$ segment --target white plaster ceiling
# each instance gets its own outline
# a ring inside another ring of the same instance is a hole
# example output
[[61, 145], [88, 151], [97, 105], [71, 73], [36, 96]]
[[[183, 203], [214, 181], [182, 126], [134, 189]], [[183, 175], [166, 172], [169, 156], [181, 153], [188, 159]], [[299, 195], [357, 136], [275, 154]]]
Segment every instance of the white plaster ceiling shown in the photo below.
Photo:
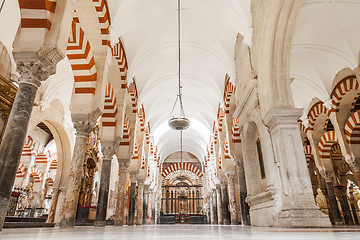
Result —
[[[203, 159], [213, 123], [216, 118], [218, 104], [222, 101], [225, 74], [235, 77], [234, 52], [236, 37], [238, 33], [242, 34], [249, 44], [251, 40], [251, 25], [250, 0], [181, 0], [181, 31], [182, 51], [181, 55], [182, 67], [181, 77], [183, 88], [183, 99], [186, 116], [192, 119], [192, 126], [184, 132], [183, 149], [196, 155], [199, 159]], [[111, 32], [112, 42], [115, 43], [117, 38], [121, 37], [124, 42], [129, 68], [129, 78], [135, 77], [139, 94], [139, 103], [144, 105], [147, 119], [150, 125], [160, 152], [161, 160], [165, 158], [172, 153], [180, 150], [180, 133], [168, 128], [167, 123], [177, 92], [177, 0], [108, 0], [112, 23]]]
[[360, 48], [360, 0], [305, 0], [302, 8], [299, 14], [294, 34], [291, 52], [291, 64], [290, 75], [294, 80], [291, 85], [295, 106], [303, 108], [307, 111], [312, 98], [317, 97], [323, 101], [328, 101], [330, 97], [332, 83], [335, 76], [340, 70], [346, 67], [353, 69], [358, 65], [358, 56]]

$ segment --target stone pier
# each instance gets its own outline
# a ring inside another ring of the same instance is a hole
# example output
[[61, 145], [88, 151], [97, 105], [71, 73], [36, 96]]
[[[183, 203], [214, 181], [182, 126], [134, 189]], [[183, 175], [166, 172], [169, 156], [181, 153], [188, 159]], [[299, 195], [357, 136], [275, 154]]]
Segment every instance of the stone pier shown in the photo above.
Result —
[[97, 208], [96, 219], [94, 225], [96, 227], [105, 227], [106, 223], [106, 217], [108, 201], [109, 191], [110, 179], [112, 160], [115, 152], [114, 145], [112, 142], [102, 142], [102, 147], [103, 159], [102, 164], [100, 184], [98, 201]]

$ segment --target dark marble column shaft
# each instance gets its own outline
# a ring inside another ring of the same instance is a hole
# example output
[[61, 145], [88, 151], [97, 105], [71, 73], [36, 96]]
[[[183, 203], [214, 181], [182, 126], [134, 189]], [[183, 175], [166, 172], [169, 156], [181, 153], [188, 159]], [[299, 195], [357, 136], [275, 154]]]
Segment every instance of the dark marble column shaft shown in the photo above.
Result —
[[143, 212], [142, 225], [148, 224], [147, 223], [148, 210], [149, 198], [149, 193], [148, 186], [147, 184], [144, 188], [144, 195], [143, 208]]
[[217, 199], [218, 198], [217, 195], [217, 191], [215, 190], [213, 190], [213, 213], [214, 219], [213, 217], [214, 221], [213, 224], [217, 224], [219, 223], [218, 218]]
[[108, 201], [109, 191], [110, 179], [112, 160], [115, 150], [113, 144], [111, 143], [105, 144], [107, 143], [102, 143], [103, 162], [102, 163], [101, 175], [99, 193], [96, 218], [94, 226], [97, 227], [105, 227], [106, 223], [106, 217]]
[[43, 80], [48, 78], [49, 74], [43, 71], [41, 65], [32, 63], [27, 65], [18, 65], [18, 69], [21, 73], [20, 83], [7, 123], [0, 148], [0, 226], [0, 232], [2, 229], [6, 213], [7, 213], [10, 196], [15, 179], [24, 143], [27, 133], [30, 118], [32, 111], [37, 90]]
[[326, 177], [326, 186], [329, 199], [330, 209], [331, 210], [330, 212], [332, 215], [334, 222], [335, 226], [336, 225], [342, 224], [342, 221], [335, 194], [333, 184], [331, 180], [331, 177]]
[[231, 223], [231, 219], [229, 209], [229, 203], [228, 190], [227, 181], [223, 181], [221, 184], [222, 206], [223, 224], [226, 225], [230, 225]]
[[75, 143], [69, 176], [68, 181], [65, 199], [62, 212], [63, 216], [60, 222], [60, 228], [73, 228], [75, 224], [76, 212], [78, 204], [79, 195], [82, 175], [83, 175], [83, 167], [85, 155], [86, 148], [86, 144], [89, 134], [92, 130], [95, 124], [94, 118], [91, 122], [86, 118], [81, 121], [74, 121], [74, 127], [76, 130], [76, 136]]
[[337, 195], [340, 202], [343, 215], [345, 222], [345, 224], [350, 225], [354, 225], [354, 221], [353, 221], [351, 213], [350, 208], [346, 194], [346, 187], [344, 186], [339, 186], [339, 185], [334, 187], [336, 190]]
[[236, 168], [236, 172], [238, 179], [239, 196], [240, 200], [241, 224], [245, 226], [250, 226], [251, 224], [250, 220], [249, 207], [246, 201], [245, 200], [247, 195], [247, 191], [245, 173], [243, 161], [243, 159], [236, 159], [236, 164], [237, 162]]
[[130, 226], [134, 225], [135, 221], [135, 210], [136, 192], [136, 174], [131, 174], [131, 182], [130, 191], [129, 206], [128, 223], [129, 227]]

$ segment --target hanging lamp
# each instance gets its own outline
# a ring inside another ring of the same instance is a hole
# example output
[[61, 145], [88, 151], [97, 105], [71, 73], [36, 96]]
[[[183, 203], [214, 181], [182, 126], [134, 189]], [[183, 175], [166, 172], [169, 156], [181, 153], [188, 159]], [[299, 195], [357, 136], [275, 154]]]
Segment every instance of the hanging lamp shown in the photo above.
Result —
[[[186, 130], [190, 125], [190, 119], [186, 118], [183, 106], [182, 97], [182, 93], [181, 88], [182, 90], [181, 79], [181, 26], [180, 5], [180, 0], [178, 0], [178, 9], [177, 13], [178, 19], [178, 93], [176, 98], [170, 115], [170, 119], [168, 121], [169, 127], [174, 130], [181, 130], [179, 131]], [[177, 117], [173, 115], [174, 110], [178, 101], [179, 101], [180, 113], [181, 114]]]

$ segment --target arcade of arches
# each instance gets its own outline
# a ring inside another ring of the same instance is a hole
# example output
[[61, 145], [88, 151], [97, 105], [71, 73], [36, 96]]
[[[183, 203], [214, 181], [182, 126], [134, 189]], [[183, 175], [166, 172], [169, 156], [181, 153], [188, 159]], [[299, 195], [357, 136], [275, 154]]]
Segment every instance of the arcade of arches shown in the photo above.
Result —
[[283, 227], [330, 227], [334, 225], [358, 225], [360, 216], [360, 72], [359, 61], [360, 39], [360, 2], [356, 0], [231, 0], [181, 0], [181, 70], [183, 102], [186, 115], [191, 121], [190, 127], [182, 132], [182, 144], [179, 131], [170, 129], [167, 122], [177, 93], [178, 55], [177, 0], [24, 0], [12, 1], [2, 0], [0, 11], [0, 95], [1, 102], [0, 135], [0, 229], [11, 226], [17, 219], [26, 217], [45, 225], [69, 228], [80, 225], [93, 225], [97, 227], [154, 224], [211, 224]]

